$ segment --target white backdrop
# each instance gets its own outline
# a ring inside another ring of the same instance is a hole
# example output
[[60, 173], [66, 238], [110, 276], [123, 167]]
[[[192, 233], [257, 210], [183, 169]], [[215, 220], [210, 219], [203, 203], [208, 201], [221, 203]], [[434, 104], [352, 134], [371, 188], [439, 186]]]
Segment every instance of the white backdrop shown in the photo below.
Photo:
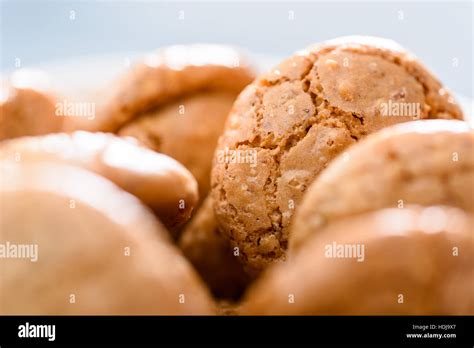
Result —
[[396, 2], [352, 1], [262, 1], [258, 2], [240, 1], [91, 1], [28, 1], [14, 0], [1, 2], [1, 70], [5, 72], [15, 68], [15, 62], [27, 67], [42, 63], [93, 55], [113, 54], [122, 55], [126, 52], [144, 52], [163, 45], [199, 42], [222, 43], [241, 46], [258, 55], [269, 56], [278, 59], [306, 46], [311, 43], [343, 35], [364, 34], [388, 37], [397, 41], [420, 57], [430, 69], [434, 71], [447, 86], [459, 94], [473, 97], [473, 1], [401, 1]]

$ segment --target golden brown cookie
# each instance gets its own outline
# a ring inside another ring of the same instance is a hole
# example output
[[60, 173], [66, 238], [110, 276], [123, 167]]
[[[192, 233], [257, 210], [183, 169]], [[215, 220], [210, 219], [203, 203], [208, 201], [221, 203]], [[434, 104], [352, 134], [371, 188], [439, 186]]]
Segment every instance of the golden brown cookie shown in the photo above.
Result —
[[197, 184], [190, 172], [179, 163], [168, 156], [156, 153], [146, 148], [138, 146], [133, 140], [128, 141], [112, 134], [78, 131], [70, 134], [61, 133], [35, 137], [23, 137], [10, 140], [0, 143], [0, 159], [12, 162], [58, 162], [81, 167], [97, 173], [109, 179], [123, 189], [133, 194], [152, 209], [167, 227], [173, 229], [187, 221], [198, 199]]
[[222, 132], [226, 117], [236, 97], [236, 92], [216, 91], [208, 91], [186, 96], [165, 105], [153, 111], [144, 114], [119, 130], [119, 135], [136, 137], [143, 144], [154, 150], [168, 155], [180, 162], [195, 176], [199, 185], [199, 194], [202, 199], [206, 196], [210, 188], [210, 175], [212, 158], [218, 138]]
[[253, 70], [243, 56], [236, 50], [228, 46], [198, 44], [194, 45], [165, 47], [149, 55], [101, 94], [97, 101], [97, 111], [95, 119], [91, 120], [84, 118], [69, 118], [65, 130], [79, 129], [114, 132], [135, 137], [154, 150], [171, 156], [188, 168], [198, 181], [200, 197], [204, 199], [209, 191], [212, 156], [226, 118], [238, 93], [255, 78]]
[[290, 240], [290, 250], [299, 249], [309, 235], [317, 233], [322, 226], [333, 220], [346, 216], [388, 207], [400, 208], [410, 204], [430, 205], [443, 204], [455, 206], [470, 211], [474, 211], [474, 132], [466, 122], [451, 120], [425, 120], [401, 124], [383, 130], [369, 137], [352, 148], [343, 156], [334, 161], [309, 188], [296, 214]]
[[385, 126], [414, 119], [437, 118], [462, 118], [461, 110], [440, 83], [412, 56], [389, 40], [370, 38], [350, 37], [319, 44], [298, 53], [255, 81], [240, 94], [227, 121], [225, 132], [219, 140], [212, 177], [212, 191], [216, 216], [221, 230], [234, 245], [239, 247], [241, 258], [250, 273], [256, 275], [270, 263], [283, 259], [287, 248], [289, 227], [292, 216], [306, 189], [331, 160], [361, 138]]
[[474, 314], [474, 282], [465, 280], [473, 275], [474, 262], [473, 216], [457, 208], [441, 206], [423, 207], [412, 206], [403, 209], [391, 208], [342, 218], [328, 225], [318, 234], [310, 237], [300, 251], [286, 262], [269, 269], [248, 292], [239, 313], [249, 315], [257, 314], [264, 315], [459, 315]]
[[61, 164], [43, 163], [17, 164], [1, 161], [2, 184], [0, 194], [0, 207], [2, 214], [0, 221], [0, 250], [3, 254], [0, 260], [1, 285], [0, 314], [149, 314], [172, 315], [211, 314], [215, 306], [199, 278], [177, 248], [173, 246], [165, 229], [146, 208], [133, 196], [120, 189], [108, 180], [84, 169]]
[[213, 212], [211, 198], [209, 195], [200, 207], [196, 214], [183, 230], [179, 242], [179, 246], [187, 258], [193, 265], [217, 298], [222, 298], [231, 300], [235, 300], [239, 298], [249, 281], [248, 277], [244, 271], [242, 266], [233, 252], [227, 240], [219, 234]]
[[67, 124], [68, 129], [80, 129], [115, 132], [128, 122], [146, 112], [164, 105], [180, 97], [208, 90], [238, 92], [253, 79], [253, 73], [248, 64], [238, 51], [228, 46], [195, 44], [186, 46], [171, 46], [160, 49], [153, 53], [146, 56], [142, 62], [135, 66], [131, 70], [109, 86], [109, 90], [103, 92], [97, 109], [97, 116], [94, 120], [75, 119], [76, 123]]
[[38, 135], [56, 132], [61, 130], [63, 122], [63, 118], [56, 115], [56, 107], [57, 99], [49, 90], [49, 79], [47, 74], [41, 71], [21, 69], [13, 73], [8, 80], [1, 81], [0, 90], [0, 140], [29, 135]]

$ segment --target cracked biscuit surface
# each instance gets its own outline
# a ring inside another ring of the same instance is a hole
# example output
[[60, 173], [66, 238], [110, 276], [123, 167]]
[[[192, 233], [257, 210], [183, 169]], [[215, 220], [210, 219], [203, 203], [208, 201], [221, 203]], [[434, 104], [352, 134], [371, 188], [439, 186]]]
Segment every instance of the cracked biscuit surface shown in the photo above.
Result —
[[[220, 230], [240, 251], [241, 259], [250, 274], [256, 275], [270, 263], [284, 258], [287, 247], [289, 226], [293, 215], [306, 189], [317, 175], [335, 157], [364, 136], [386, 126], [415, 119], [438, 118], [463, 119], [462, 112], [445, 89], [417, 60], [391, 41], [364, 37], [351, 37], [325, 42], [298, 53], [255, 81], [240, 94], [228, 118], [225, 131], [218, 143], [211, 180], [215, 211]], [[251, 153], [255, 161], [251, 163], [222, 159], [221, 151], [233, 151], [239, 153]]]
[[370, 136], [349, 150], [346, 158], [338, 158], [318, 177], [308, 190], [295, 217], [290, 240], [290, 256], [304, 244], [307, 237], [318, 233], [326, 224], [346, 216], [383, 208], [402, 208], [408, 204], [418, 204], [423, 205], [444, 204], [458, 207], [468, 211], [474, 211], [474, 132], [466, 122], [451, 120], [425, 120], [401, 124], [390, 127]]

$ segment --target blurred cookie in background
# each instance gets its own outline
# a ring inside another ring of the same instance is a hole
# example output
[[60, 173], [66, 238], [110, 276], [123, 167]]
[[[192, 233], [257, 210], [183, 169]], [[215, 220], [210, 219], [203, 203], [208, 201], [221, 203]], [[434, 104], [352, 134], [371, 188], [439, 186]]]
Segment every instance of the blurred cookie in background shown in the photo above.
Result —
[[422, 120], [396, 125], [371, 135], [347, 151], [344, 155], [334, 160], [309, 188], [295, 216], [294, 225], [290, 239], [290, 252], [295, 251], [302, 246], [310, 235], [318, 233], [324, 226], [332, 221], [356, 214], [384, 208], [402, 208], [410, 204], [430, 205], [443, 204], [458, 207], [470, 212], [474, 212], [474, 131], [467, 122], [452, 120]]
[[0, 82], [0, 140], [18, 137], [28, 135], [39, 135], [61, 131], [63, 124], [63, 117], [58, 116], [56, 107], [58, 102], [58, 96], [51, 92], [51, 78], [45, 71], [34, 69], [20, 69], [15, 71], [7, 78], [3, 78]]
[[[249, 282], [249, 278], [244, 271], [242, 266], [226, 239], [222, 237], [219, 233], [213, 211], [211, 198], [209, 195], [199, 208], [197, 212], [183, 230], [178, 245], [188, 259], [209, 287], [216, 298], [234, 301], [239, 299]], [[225, 312], [232, 311], [232, 307], [228, 304], [224, 304], [221, 309]]]
[[144, 60], [134, 66], [117, 81], [115, 81], [97, 95], [97, 108], [96, 116], [92, 121], [85, 118], [68, 118], [65, 130], [76, 129], [115, 132], [121, 135], [133, 136], [154, 150], [171, 156], [188, 168], [198, 181], [201, 199], [205, 198], [209, 189], [209, 176], [213, 152], [226, 118], [235, 98], [242, 89], [254, 79], [254, 73], [247, 60], [235, 49], [227, 46], [213, 45], [168, 46], [146, 56]]
[[246, 293], [239, 314], [248, 315], [472, 315], [474, 311], [474, 282], [468, 281], [473, 273], [474, 242], [472, 226], [474, 221], [472, 214], [457, 208], [442, 206], [423, 207], [419, 206], [408, 206], [403, 209], [394, 208], [347, 216], [327, 225], [317, 234], [309, 236], [301, 249], [286, 262], [268, 269]]
[[[166, 155], [160, 154], [138, 145], [134, 139], [125, 139], [109, 133], [77, 131], [70, 134], [62, 133], [40, 136], [22, 137], [9, 140], [0, 143], [0, 160], [13, 163], [49, 162], [67, 164], [84, 168], [107, 178], [123, 189], [131, 193], [141, 200], [145, 205], [149, 206], [172, 233], [188, 220], [198, 200], [197, 183], [191, 173], [183, 166], [175, 160]], [[84, 187], [84, 191], [88, 192], [89, 188]]]
[[1, 161], [2, 185], [0, 191], [0, 206], [2, 213], [0, 242], [3, 252], [0, 262], [2, 295], [0, 301], [0, 313], [4, 315], [101, 314], [209, 315], [214, 313], [215, 305], [207, 290], [191, 266], [173, 244], [166, 230], [137, 198], [122, 190], [105, 178], [84, 169], [62, 164], [40, 162], [32, 163], [16, 163]]
[[174, 158], [184, 165], [195, 176], [199, 183], [199, 191], [201, 199], [205, 198], [210, 188], [210, 174], [213, 155], [218, 138], [222, 132], [226, 117], [236, 97], [235, 93], [220, 91], [207, 91], [171, 102], [157, 110], [147, 113], [124, 127], [118, 133], [119, 135], [135, 137], [146, 146], [154, 150], [168, 155]]

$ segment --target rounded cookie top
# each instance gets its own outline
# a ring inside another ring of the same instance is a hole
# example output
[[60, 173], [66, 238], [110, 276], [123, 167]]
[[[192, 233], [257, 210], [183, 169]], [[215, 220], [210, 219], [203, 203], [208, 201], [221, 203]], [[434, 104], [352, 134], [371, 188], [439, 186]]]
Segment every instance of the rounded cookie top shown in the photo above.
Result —
[[61, 131], [63, 124], [63, 118], [56, 114], [56, 109], [57, 97], [51, 93], [50, 88], [51, 81], [48, 75], [41, 70], [21, 69], [16, 71], [7, 79], [0, 81], [0, 140], [30, 135], [39, 135]]
[[250, 273], [256, 274], [268, 264], [284, 257], [288, 239], [288, 227], [295, 209], [307, 188], [322, 169], [346, 148], [368, 134], [386, 126], [415, 119], [436, 118], [462, 118], [462, 113], [449, 94], [433, 76], [409, 54], [390, 41], [376, 38], [345, 38], [316, 45], [298, 53], [259, 78], [241, 93], [228, 118], [225, 131], [221, 137], [216, 151], [212, 177], [212, 189], [215, 203], [214, 207], [220, 228], [234, 244], [240, 248], [242, 259]]
[[48, 162], [63, 163], [81, 167], [95, 172], [109, 179], [122, 188], [138, 197], [141, 201], [151, 208], [168, 228], [175, 228], [189, 219], [192, 211], [198, 200], [197, 185], [196, 181], [189, 171], [176, 161], [169, 157], [139, 146], [135, 143], [111, 134], [77, 131], [70, 134], [60, 133], [34, 137], [24, 137], [8, 140], [0, 144], [0, 160], [12, 162]]
[[221, 45], [198, 44], [170, 46], [160, 49], [149, 55], [118, 80], [113, 82], [107, 90], [103, 91], [97, 104], [97, 114], [94, 120], [79, 118], [72, 118], [70, 123], [65, 126], [67, 130], [81, 129], [86, 130], [115, 132], [135, 117], [182, 96], [208, 90], [224, 90], [238, 92], [254, 78], [253, 71], [243, 56], [234, 48]]
[[0, 267], [2, 271], [2, 302], [0, 308], [1, 314], [89, 314], [153, 314], [169, 315], [212, 314], [214, 305], [208, 293], [188, 262], [173, 245], [165, 229], [148, 210], [135, 197], [120, 189], [107, 179], [84, 169], [63, 164], [43, 163], [20, 163], [2, 162], [2, 183], [0, 194], [2, 217], [0, 221], [0, 243], [8, 246], [8, 251], [16, 248], [29, 249], [22, 259], [12, 254], [0, 259]]
[[473, 215], [460, 209], [444, 206], [409, 206], [402, 209], [394, 208], [375, 211], [342, 218], [327, 225], [319, 234], [310, 237], [297, 255], [290, 254], [288, 262], [269, 269], [247, 292], [239, 313], [246, 315], [464, 315], [474, 313], [474, 303], [471, 295], [474, 290], [473, 282], [462, 281], [473, 276], [472, 255], [474, 251], [474, 240], [472, 234]]
[[466, 122], [450, 120], [423, 120], [392, 126], [372, 135], [352, 148], [344, 155], [334, 161], [309, 188], [295, 217], [290, 239], [290, 250], [297, 249], [302, 246], [309, 235], [316, 233], [326, 224], [333, 220], [346, 216], [387, 207], [403, 207], [408, 204], [419, 204], [423, 205], [446, 204], [459, 207], [469, 211], [474, 211], [474, 159], [472, 155], [474, 151], [474, 132]]

